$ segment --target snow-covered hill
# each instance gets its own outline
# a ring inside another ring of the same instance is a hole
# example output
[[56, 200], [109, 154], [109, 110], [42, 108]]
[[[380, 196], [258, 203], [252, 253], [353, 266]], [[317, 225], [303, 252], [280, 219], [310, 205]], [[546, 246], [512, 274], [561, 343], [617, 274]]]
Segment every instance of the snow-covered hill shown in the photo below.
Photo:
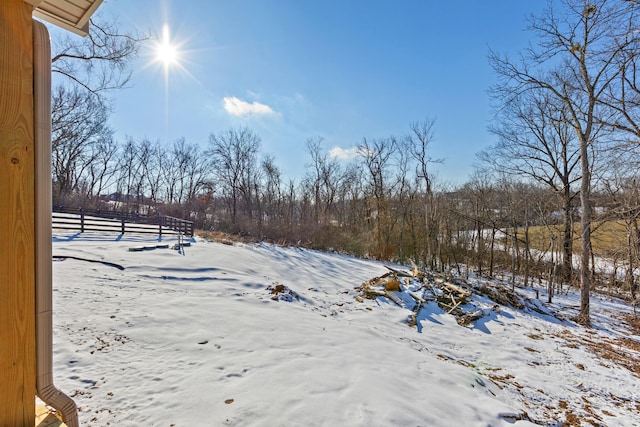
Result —
[[[568, 318], [575, 313], [578, 298], [572, 294], [557, 297], [555, 304], [538, 311], [497, 305], [486, 297], [474, 296], [474, 302], [486, 315], [469, 326], [461, 326], [434, 302], [425, 303], [414, 327], [407, 324], [411, 311], [385, 298], [357, 299], [360, 284], [387, 271], [382, 263], [306, 250], [265, 245], [226, 245], [198, 240], [181, 252], [164, 248], [130, 251], [132, 247], [157, 245], [157, 238], [146, 236], [58, 233], [54, 235], [54, 376], [56, 385], [77, 400], [82, 426], [529, 426], [593, 425], [624, 426], [640, 425], [640, 341], [625, 321], [631, 310], [619, 301], [595, 296], [592, 303], [594, 326], [591, 330], [540, 312], [546, 310]], [[120, 264], [125, 270], [66, 257], [78, 257]], [[280, 284], [296, 296], [278, 299], [273, 291]], [[518, 290], [525, 298], [535, 293]]]

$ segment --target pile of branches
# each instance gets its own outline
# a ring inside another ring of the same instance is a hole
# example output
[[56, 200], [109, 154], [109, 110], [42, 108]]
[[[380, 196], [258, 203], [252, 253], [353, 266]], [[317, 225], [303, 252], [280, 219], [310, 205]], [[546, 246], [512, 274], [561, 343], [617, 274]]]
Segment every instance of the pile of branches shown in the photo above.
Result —
[[401, 307], [411, 310], [407, 323], [411, 326], [417, 326], [417, 320], [421, 309], [429, 302], [434, 301], [446, 313], [455, 316], [457, 323], [462, 326], [466, 326], [481, 318], [485, 315], [484, 310], [472, 303], [472, 296], [474, 292], [486, 295], [495, 302], [499, 304], [520, 308], [525, 307], [519, 296], [506, 288], [485, 284], [475, 288], [462, 278], [456, 278], [443, 274], [420, 271], [414, 264], [412, 272], [402, 271], [386, 266], [389, 271], [381, 276], [372, 278], [354, 289], [361, 293], [355, 297], [360, 303], [366, 299], [376, 299], [382, 297], [386, 298]]

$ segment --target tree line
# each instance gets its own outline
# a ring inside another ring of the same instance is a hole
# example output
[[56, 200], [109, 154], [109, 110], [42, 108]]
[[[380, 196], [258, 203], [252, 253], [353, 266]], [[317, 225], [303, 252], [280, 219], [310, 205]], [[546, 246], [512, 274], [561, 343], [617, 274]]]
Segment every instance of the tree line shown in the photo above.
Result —
[[[575, 241], [579, 239], [580, 207], [572, 189], [569, 199], [561, 189], [508, 173], [502, 168], [494, 170], [495, 156], [462, 185], [448, 185], [439, 181], [431, 172], [433, 164], [440, 161], [429, 156], [429, 146], [435, 136], [433, 119], [412, 124], [405, 135], [362, 139], [349, 162], [332, 156], [321, 137], [306, 140], [307, 156], [304, 176], [298, 181], [287, 179], [273, 157], [262, 153], [260, 136], [246, 127], [211, 134], [206, 144], [189, 144], [182, 138], [169, 145], [156, 141], [129, 138], [119, 145], [110, 139], [109, 150], [102, 149], [103, 140], [97, 139], [93, 148], [103, 154], [100, 162], [88, 150], [87, 163], [73, 170], [75, 186], [63, 188], [54, 175], [55, 203], [80, 207], [124, 210], [137, 213], [171, 215], [193, 220], [198, 229], [221, 231], [251, 238], [404, 263], [414, 262], [422, 267], [465, 275], [474, 274], [492, 277], [505, 277], [512, 282], [547, 284], [550, 299], [557, 289], [575, 284], [577, 270], [571, 259]], [[638, 237], [637, 226], [638, 186], [633, 179], [620, 177], [606, 180], [592, 199], [597, 200], [600, 221], [623, 221], [629, 231], [627, 240], [608, 256], [616, 259], [627, 272], [625, 282], [616, 283], [616, 287], [635, 292], [634, 272], [636, 268]], [[538, 245], [529, 235], [533, 228], [548, 237]], [[604, 283], [603, 273], [593, 267], [589, 274]]]
[[[168, 145], [134, 137], [117, 143], [107, 123], [109, 108], [104, 92], [125, 84], [127, 62], [135, 53], [138, 36], [120, 35], [108, 25], [84, 45], [62, 43], [53, 68], [67, 78], [53, 93], [53, 178], [55, 203], [87, 206], [105, 204], [142, 213], [155, 212], [194, 219], [198, 227], [384, 259], [416, 263], [428, 268], [492, 276], [507, 274], [512, 282], [536, 280], [547, 285], [550, 299], [554, 291], [579, 282], [581, 293], [579, 322], [589, 324], [589, 294], [594, 283], [619, 281], [618, 273], [599, 278], [591, 234], [608, 221], [622, 225], [626, 238], [606, 255], [625, 269], [624, 282], [616, 284], [636, 297], [635, 274], [638, 268], [639, 214], [637, 171], [640, 128], [640, 86], [636, 78], [640, 41], [639, 2], [632, 0], [552, 0], [541, 14], [527, 19], [533, 42], [514, 58], [490, 50], [488, 59], [498, 79], [489, 92], [497, 110], [490, 129], [497, 142], [478, 154], [478, 169], [465, 185], [450, 186], [434, 178], [430, 145], [435, 137], [435, 121], [428, 119], [411, 124], [405, 134], [361, 139], [350, 161], [340, 161], [328, 152], [321, 137], [308, 138], [305, 175], [297, 181], [285, 178], [274, 157], [262, 153], [260, 136], [245, 127], [212, 133], [204, 145], [180, 139]], [[77, 59], [91, 64], [102, 57], [101, 66], [86, 67], [84, 77], [78, 77]], [[544, 244], [532, 243], [543, 228], [550, 237]]]

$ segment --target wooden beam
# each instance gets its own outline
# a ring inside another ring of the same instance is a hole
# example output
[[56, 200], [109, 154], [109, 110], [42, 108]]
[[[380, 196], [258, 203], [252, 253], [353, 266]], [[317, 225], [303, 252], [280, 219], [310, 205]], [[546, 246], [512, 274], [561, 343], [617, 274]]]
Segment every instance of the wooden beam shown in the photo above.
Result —
[[32, 6], [22, 0], [0, 0], [0, 7], [0, 426], [26, 426], [31, 427], [35, 425], [35, 279], [34, 190], [34, 128]]

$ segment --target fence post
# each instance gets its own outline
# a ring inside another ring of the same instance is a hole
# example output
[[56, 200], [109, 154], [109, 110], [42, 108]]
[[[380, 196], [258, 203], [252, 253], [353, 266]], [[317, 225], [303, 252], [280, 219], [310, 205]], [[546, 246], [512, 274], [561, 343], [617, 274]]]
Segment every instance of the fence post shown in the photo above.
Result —
[[84, 220], [85, 220], [84, 216], [84, 212], [81, 208], [80, 213], [80, 218], [81, 222], [80, 225], [80, 229], [81, 233], [84, 233], [85, 230], [84, 229], [85, 224]]
[[121, 220], [121, 234], [125, 234], [125, 220], [123, 217]]
[[159, 230], [159, 237], [162, 237], [162, 230], [163, 220], [163, 216], [159, 216], [158, 218]]

